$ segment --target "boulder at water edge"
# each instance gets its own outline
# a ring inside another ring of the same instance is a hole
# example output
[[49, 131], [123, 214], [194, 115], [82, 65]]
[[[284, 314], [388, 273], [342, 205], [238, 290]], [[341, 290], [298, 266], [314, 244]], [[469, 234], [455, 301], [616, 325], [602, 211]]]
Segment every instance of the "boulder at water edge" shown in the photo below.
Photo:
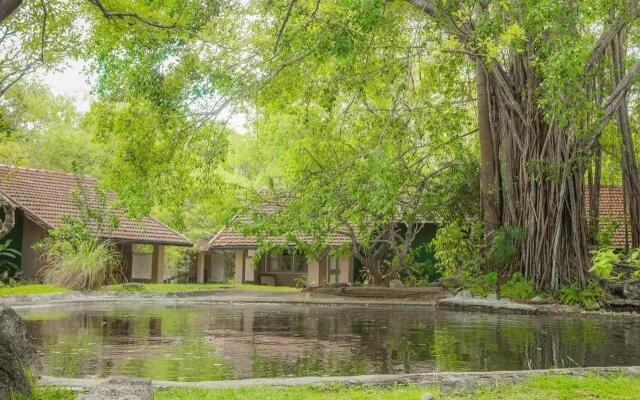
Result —
[[640, 300], [640, 281], [633, 281], [625, 284], [623, 290], [623, 294], [626, 299], [633, 300]]
[[36, 352], [27, 334], [26, 326], [24, 322], [11, 307], [0, 305], [0, 399], [5, 399], [9, 398], [11, 394], [21, 394], [27, 396], [31, 395], [31, 383], [29, 380], [29, 374], [36, 376], [41, 370], [41, 365]]
[[403, 287], [403, 285], [401, 281], [397, 279], [394, 279], [389, 282], [389, 287], [393, 289], [399, 289]]

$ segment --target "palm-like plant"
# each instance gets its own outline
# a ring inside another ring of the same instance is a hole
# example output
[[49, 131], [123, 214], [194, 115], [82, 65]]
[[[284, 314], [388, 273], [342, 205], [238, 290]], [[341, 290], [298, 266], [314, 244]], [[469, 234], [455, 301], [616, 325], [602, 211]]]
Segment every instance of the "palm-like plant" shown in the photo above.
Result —
[[0, 243], [0, 284], [5, 284], [14, 279], [18, 276], [20, 268], [17, 261], [21, 254], [18, 250], [11, 248], [12, 240], [7, 240], [3, 243]]

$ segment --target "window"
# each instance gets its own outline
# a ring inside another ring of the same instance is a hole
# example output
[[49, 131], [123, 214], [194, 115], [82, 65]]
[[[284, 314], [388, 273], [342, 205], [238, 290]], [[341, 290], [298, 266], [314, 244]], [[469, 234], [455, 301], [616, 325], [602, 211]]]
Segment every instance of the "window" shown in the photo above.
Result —
[[269, 256], [269, 261], [268, 263], [269, 271], [274, 272], [278, 272], [282, 270], [282, 268], [281, 259], [282, 255], [277, 253], [270, 253]]
[[295, 251], [285, 251], [281, 253], [273, 252], [269, 254], [268, 271], [273, 272], [305, 273], [307, 272], [307, 261], [306, 257], [303, 253]]
[[294, 255], [294, 272], [302, 272], [306, 273], [308, 270], [308, 265], [306, 256], [303, 253], [297, 252]]

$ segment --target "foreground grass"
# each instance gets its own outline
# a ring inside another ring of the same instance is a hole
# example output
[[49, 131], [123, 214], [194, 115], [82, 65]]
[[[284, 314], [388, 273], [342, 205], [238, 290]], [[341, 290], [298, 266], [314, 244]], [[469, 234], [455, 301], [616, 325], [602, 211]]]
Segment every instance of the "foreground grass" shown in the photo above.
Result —
[[244, 290], [249, 291], [274, 292], [296, 292], [300, 289], [289, 287], [246, 284], [153, 284], [125, 285], [120, 284], [104, 286], [100, 289], [101, 291], [116, 292], [159, 292], [172, 293], [183, 292], [204, 291], [224, 289]]
[[58, 388], [50, 387], [40, 388], [35, 391], [34, 395], [30, 397], [18, 396], [12, 396], [9, 400], [75, 400], [78, 394], [70, 390]]
[[[606, 399], [629, 400], [640, 399], [640, 377], [631, 377], [619, 375], [613, 375], [606, 377], [565, 377], [556, 375], [535, 377], [518, 384], [502, 384], [467, 392], [442, 392], [435, 388], [426, 388], [414, 386], [398, 386], [385, 389], [371, 386], [348, 388], [337, 386], [311, 387], [307, 386], [286, 388], [264, 387], [233, 389], [181, 389], [159, 390], [154, 395], [154, 400], [363, 400], [367, 399], [386, 400], [420, 400], [425, 392], [429, 392], [438, 400], [575, 400]], [[33, 400], [75, 400], [77, 395], [65, 389], [42, 388], [38, 390]]]
[[154, 400], [283, 400], [360, 400], [368, 399], [385, 400], [420, 400], [425, 392], [429, 392], [439, 400], [463, 399], [468, 400], [528, 400], [532, 399], [545, 400], [602, 399], [618, 399], [623, 400], [640, 399], [640, 378], [615, 375], [607, 377], [584, 377], [540, 376], [525, 381], [519, 384], [503, 384], [470, 392], [441, 392], [435, 388], [424, 388], [413, 386], [394, 387], [385, 389], [373, 387], [346, 388], [337, 386], [329, 387], [310, 387], [276, 388], [267, 387], [215, 390], [193, 389], [175, 389], [155, 392]]
[[23, 285], [9, 286], [4, 286], [0, 287], [0, 297], [19, 296], [46, 294], [63, 293], [70, 292], [70, 290], [65, 288], [59, 287], [54, 285], [32, 284], [27, 284]]

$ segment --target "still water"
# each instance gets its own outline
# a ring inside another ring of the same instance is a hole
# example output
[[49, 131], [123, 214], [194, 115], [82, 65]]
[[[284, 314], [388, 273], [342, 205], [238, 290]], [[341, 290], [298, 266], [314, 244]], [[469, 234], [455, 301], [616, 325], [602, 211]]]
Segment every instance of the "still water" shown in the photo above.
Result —
[[584, 366], [633, 365], [640, 361], [640, 322], [634, 321], [548, 316], [517, 316], [443, 311], [426, 307], [386, 306], [341, 306], [262, 304], [166, 304], [137, 302], [66, 305], [20, 310], [42, 357], [46, 375], [70, 377], [128, 375], [164, 380], [216, 380], [267, 377], [342, 375], [452, 371], [515, 370], [521, 369]]

